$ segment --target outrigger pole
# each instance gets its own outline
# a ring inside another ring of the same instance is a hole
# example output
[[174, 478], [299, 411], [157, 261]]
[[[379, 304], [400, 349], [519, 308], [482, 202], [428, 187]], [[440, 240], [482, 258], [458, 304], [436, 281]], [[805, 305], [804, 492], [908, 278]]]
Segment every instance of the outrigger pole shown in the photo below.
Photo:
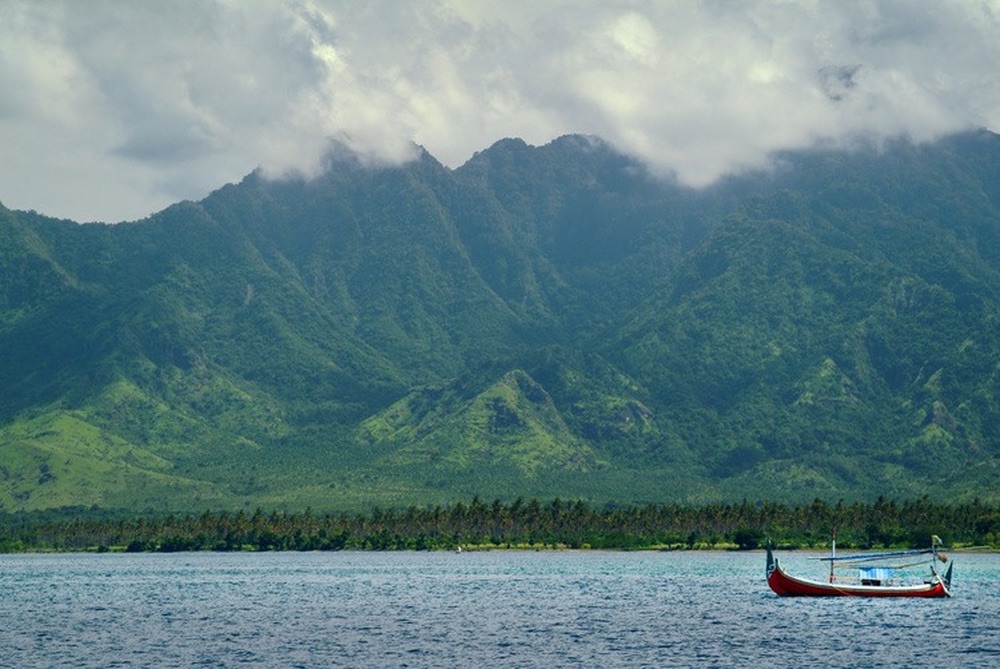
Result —
[[888, 557], [925, 554], [937, 554], [936, 550], [928, 549], [915, 549], [878, 553], [870, 553], [842, 556], [838, 558], [832, 555], [829, 557], [817, 557], [811, 558], [816, 560], [825, 561], [838, 560], [842, 562], [852, 561], [857, 562], [880, 559]]

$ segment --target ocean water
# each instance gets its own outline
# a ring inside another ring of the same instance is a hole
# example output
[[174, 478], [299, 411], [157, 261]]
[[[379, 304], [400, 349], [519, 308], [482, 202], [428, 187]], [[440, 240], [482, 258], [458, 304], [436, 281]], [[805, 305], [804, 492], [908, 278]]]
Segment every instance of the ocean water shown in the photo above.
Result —
[[[401, 552], [0, 555], [0, 667], [60, 667], [747, 667], [1000, 667], [1000, 554], [955, 554], [954, 598], [941, 600], [778, 598], [766, 586], [764, 553], [687, 552]], [[821, 566], [800, 552], [780, 556], [791, 572], [820, 577]]]

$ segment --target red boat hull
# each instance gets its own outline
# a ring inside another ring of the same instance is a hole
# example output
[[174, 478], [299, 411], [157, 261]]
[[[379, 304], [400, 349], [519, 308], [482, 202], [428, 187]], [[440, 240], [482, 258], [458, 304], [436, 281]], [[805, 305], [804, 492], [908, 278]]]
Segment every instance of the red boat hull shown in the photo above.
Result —
[[908, 597], [935, 598], [951, 596], [946, 581], [940, 579], [930, 583], [905, 586], [883, 586], [828, 583], [795, 577], [786, 573], [768, 551], [768, 571], [767, 578], [770, 588], [780, 596], [847, 596], [870, 597]]

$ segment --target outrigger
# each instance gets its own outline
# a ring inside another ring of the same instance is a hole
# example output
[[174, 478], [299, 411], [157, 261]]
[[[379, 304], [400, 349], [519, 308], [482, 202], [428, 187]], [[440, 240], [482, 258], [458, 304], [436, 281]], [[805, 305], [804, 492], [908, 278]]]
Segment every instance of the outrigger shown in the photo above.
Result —
[[[772, 591], [783, 596], [849, 596], [872, 597], [951, 597], [952, 562], [943, 576], [937, 572], [937, 562], [948, 562], [948, 557], [937, 549], [942, 542], [935, 534], [932, 538], [931, 548], [925, 549], [851, 555], [836, 557], [836, 540], [831, 541], [831, 557], [815, 558], [830, 563], [830, 573], [828, 582], [791, 576], [783, 570], [778, 560], [773, 556], [771, 548], [767, 549], [767, 581]], [[920, 582], [907, 584], [898, 581], [894, 570], [923, 564], [925, 560], [885, 566], [871, 566], [865, 563], [919, 556], [930, 555], [930, 571]], [[835, 576], [835, 566], [856, 566], [858, 575], [851, 577]]]

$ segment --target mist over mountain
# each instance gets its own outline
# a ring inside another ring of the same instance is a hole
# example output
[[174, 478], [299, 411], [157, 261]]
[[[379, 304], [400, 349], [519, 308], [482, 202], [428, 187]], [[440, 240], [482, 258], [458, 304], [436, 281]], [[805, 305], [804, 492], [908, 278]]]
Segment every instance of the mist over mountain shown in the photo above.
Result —
[[593, 137], [565, 136], [539, 148], [505, 138], [452, 171], [425, 152], [404, 166], [378, 167], [334, 150], [322, 175], [312, 180], [267, 180], [259, 173], [134, 223], [84, 225], [0, 207], [0, 508], [11, 510], [75, 505], [186, 510], [256, 506], [329, 509], [441, 503], [464, 498], [565, 497], [620, 503], [741, 499], [868, 499], [884, 496], [997, 499], [1000, 451], [1000, 136], [982, 131], [921, 145], [903, 141], [854, 151], [792, 152], [776, 156], [773, 169], [733, 176], [698, 191], [653, 177], [640, 164]]

